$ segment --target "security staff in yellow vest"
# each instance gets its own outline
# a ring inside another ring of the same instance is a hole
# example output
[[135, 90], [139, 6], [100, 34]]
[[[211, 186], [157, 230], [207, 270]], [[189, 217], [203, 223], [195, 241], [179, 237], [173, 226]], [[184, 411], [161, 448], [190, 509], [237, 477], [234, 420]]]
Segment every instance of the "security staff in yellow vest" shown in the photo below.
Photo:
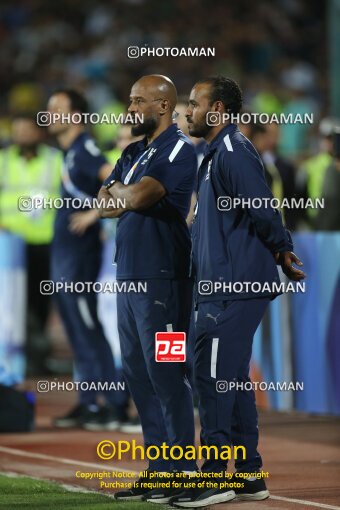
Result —
[[[317, 152], [301, 164], [299, 179], [299, 186], [306, 192], [306, 198], [310, 198], [313, 200], [319, 199], [324, 197], [323, 193], [326, 174], [328, 169], [333, 162], [333, 134], [335, 128], [339, 122], [336, 118], [326, 117], [320, 121], [319, 128], [319, 138], [317, 142]], [[328, 212], [326, 207], [325, 211], [315, 208], [308, 208], [306, 211], [310, 226], [315, 229], [323, 229], [324, 223], [319, 221], [320, 217], [325, 218]]]
[[0, 228], [19, 236], [26, 242], [27, 250], [27, 300], [28, 304], [26, 352], [27, 356], [27, 373], [32, 374], [41, 374], [45, 369], [44, 364], [49, 348], [45, 330], [49, 309], [49, 297], [40, 293], [40, 281], [50, 279], [49, 262], [49, 249], [53, 234], [53, 226], [55, 213], [53, 208], [34, 207], [36, 197], [50, 199], [58, 197], [60, 184], [62, 164], [62, 152], [43, 143], [44, 135], [42, 128], [38, 127], [34, 116], [23, 114], [17, 116], [12, 122], [12, 136], [13, 144], [0, 151]]
[[131, 135], [131, 126], [127, 124], [118, 126], [117, 136], [115, 140], [115, 147], [105, 153], [108, 160], [114, 167], [123, 151], [128, 145], [134, 141], [136, 141], [142, 137], [135, 137]]

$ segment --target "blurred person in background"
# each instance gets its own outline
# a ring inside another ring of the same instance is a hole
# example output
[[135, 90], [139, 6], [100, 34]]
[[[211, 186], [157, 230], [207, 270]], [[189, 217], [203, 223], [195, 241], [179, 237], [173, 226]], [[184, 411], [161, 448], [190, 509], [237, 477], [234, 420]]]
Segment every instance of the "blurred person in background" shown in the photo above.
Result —
[[[300, 191], [308, 198], [313, 200], [324, 197], [323, 192], [325, 182], [325, 178], [327, 170], [333, 162], [333, 138], [335, 127], [340, 122], [332, 118], [328, 117], [321, 120], [319, 127], [318, 149], [316, 154], [306, 160], [302, 163], [297, 176], [297, 184]], [[317, 218], [319, 210], [315, 208], [308, 208], [306, 212], [306, 219], [309, 225], [313, 228], [318, 228], [320, 224]], [[321, 223], [324, 223], [324, 219], [321, 219]], [[320, 217], [324, 218], [323, 213]]]
[[[74, 380], [84, 382], [104, 382], [108, 384], [118, 382], [112, 351], [97, 315], [97, 295], [93, 290], [80, 293], [67, 292], [63, 289], [54, 296], [73, 351], [75, 367]], [[101, 232], [97, 208], [89, 208], [80, 212], [66, 202], [57, 212], [52, 250], [52, 279], [56, 282], [96, 282], [101, 264], [102, 252]], [[64, 153], [64, 165], [62, 177], [61, 194], [63, 199], [93, 200], [96, 196], [101, 184], [110, 173], [112, 168], [95, 144], [93, 138], [86, 132], [84, 123], [73, 123], [72, 118], [70, 122], [53, 121], [49, 127], [50, 133], [55, 136]], [[120, 391], [104, 391], [101, 396], [105, 398], [105, 405], [100, 405], [99, 398], [100, 392], [79, 390], [79, 403], [65, 415], [55, 419], [55, 425], [62, 428], [81, 427], [90, 430], [115, 429], [126, 420], [127, 395]], [[75, 113], [85, 114], [89, 111], [86, 99], [75, 90], [61, 89], [51, 96], [48, 103], [48, 109], [51, 114], [60, 114], [69, 115]]]
[[[282, 198], [288, 199], [297, 198], [296, 181], [296, 169], [294, 163], [278, 153], [278, 146], [280, 135], [280, 128], [279, 124], [274, 122], [260, 126], [263, 128], [254, 136], [253, 141], [255, 146], [259, 152], [265, 168], [267, 180], [273, 192], [276, 197], [276, 188], [275, 183], [277, 178], [278, 193], [282, 194]], [[292, 230], [296, 230], [297, 224], [301, 215], [300, 209], [284, 208], [285, 225]]]
[[28, 375], [39, 375], [47, 373], [46, 361], [50, 348], [50, 344], [46, 332], [46, 328], [50, 307], [50, 296], [40, 294], [40, 281], [50, 280], [50, 246], [53, 234], [53, 226], [55, 215], [53, 208], [43, 208], [42, 204], [38, 205], [36, 200], [57, 198], [59, 192], [62, 163], [62, 153], [44, 143], [44, 130], [36, 124], [36, 117], [26, 113], [17, 115], [12, 122], [12, 145], [0, 151], [0, 228], [21, 237], [26, 242], [27, 272], [27, 297], [28, 305], [26, 350]]
[[239, 128], [241, 132], [246, 138], [250, 138], [251, 134], [251, 123], [249, 122], [242, 122], [242, 115], [247, 115], [247, 114], [251, 115], [251, 111], [243, 109], [242, 110], [240, 118], [239, 127]]
[[141, 139], [141, 137], [136, 137], [131, 134], [131, 126], [127, 124], [123, 124], [118, 127], [117, 134], [115, 141], [115, 147], [105, 153], [105, 155], [113, 167], [116, 164], [122, 153], [125, 148], [131, 143], [137, 141]]
[[187, 108], [187, 103], [184, 101], [179, 101], [176, 106], [175, 114], [176, 112], [177, 116], [175, 117], [175, 121], [177, 124], [179, 129], [191, 140], [194, 145], [195, 150], [197, 155], [197, 162], [199, 167], [203, 159], [204, 155], [204, 151], [206, 146], [206, 142], [201, 138], [195, 138], [190, 136], [187, 121], [185, 116]]
[[325, 201], [325, 207], [323, 208], [317, 209], [318, 213], [316, 219], [316, 229], [323, 231], [340, 231], [340, 212], [339, 208], [340, 200], [340, 122], [334, 127], [333, 138], [333, 158], [325, 173], [322, 191], [322, 196]]
[[[298, 61], [289, 64], [287, 68], [283, 70], [280, 77], [281, 83], [288, 95], [283, 107], [282, 114], [287, 115], [292, 114], [293, 116], [298, 115], [313, 114], [314, 120], [318, 117], [319, 111], [319, 104], [314, 100], [315, 78], [315, 73], [313, 68], [309, 64]], [[311, 124], [298, 122], [282, 124], [280, 132], [279, 151], [287, 157], [299, 161], [308, 152], [308, 141], [311, 130]]]
[[[112, 145], [112, 137], [116, 138], [120, 136], [121, 127], [117, 124], [101, 123], [96, 123], [93, 127], [93, 133], [100, 147], [104, 150], [109, 150]], [[109, 99], [97, 110], [99, 114], [114, 115], [118, 116], [125, 111], [125, 105], [115, 99]], [[93, 85], [88, 91], [87, 97], [92, 97]], [[91, 102], [91, 103], [95, 103], [95, 96]]]
[[268, 139], [265, 126], [262, 124], [250, 123], [249, 137], [252, 143], [260, 155], [265, 169], [265, 175], [267, 183], [271, 190], [275, 198], [282, 200], [284, 196], [284, 192], [283, 181], [280, 174], [279, 170], [276, 165], [273, 158], [266, 158], [267, 160], [265, 163], [263, 160], [263, 154], [267, 153], [268, 147]]
[[274, 113], [278, 114], [282, 112], [283, 105], [278, 90], [278, 86], [276, 82], [271, 80], [268, 75], [261, 74], [251, 78], [251, 82], [249, 85], [251, 88], [249, 92], [251, 92], [253, 87], [255, 87], [255, 94], [250, 98], [248, 103], [249, 109], [253, 112], [273, 114]]

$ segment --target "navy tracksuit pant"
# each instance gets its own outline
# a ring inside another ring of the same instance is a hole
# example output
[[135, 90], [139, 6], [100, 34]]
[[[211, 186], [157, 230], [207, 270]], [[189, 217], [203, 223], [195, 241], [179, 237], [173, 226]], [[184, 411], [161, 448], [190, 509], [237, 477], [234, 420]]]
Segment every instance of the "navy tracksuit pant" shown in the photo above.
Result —
[[[194, 422], [192, 392], [186, 373], [186, 364], [179, 362], [155, 362], [155, 333], [167, 331], [188, 331], [192, 299], [192, 284], [190, 280], [156, 280], [147, 280], [147, 293], [119, 293], [117, 297], [117, 305], [118, 325], [124, 373], [128, 386], [137, 408], [142, 424], [145, 447], [153, 445], [159, 446], [164, 442], [170, 447], [178, 444], [183, 448], [194, 445]], [[148, 461], [150, 469], [158, 471], [183, 470], [196, 470], [196, 461], [183, 459], [176, 461], [161, 459]]]
[[[105, 335], [97, 313], [97, 294], [93, 292], [73, 293], [61, 290], [55, 296], [59, 312], [74, 354], [74, 363], [75, 369], [74, 380], [82, 382], [107, 382], [109, 387], [111, 382], [117, 383], [122, 380], [121, 374], [116, 370], [111, 347]], [[95, 247], [91, 250], [72, 247], [67, 251], [62, 247], [54, 245], [52, 251], [52, 279], [56, 282], [72, 283], [81, 282], [96, 282], [101, 264], [101, 253], [100, 246], [93, 243]], [[99, 393], [103, 394], [107, 402], [123, 412], [128, 403], [128, 392], [120, 390], [102, 391], [79, 391], [79, 400], [81, 404], [88, 405], [96, 404]]]
[[[226, 386], [225, 382], [249, 382], [249, 366], [251, 357], [253, 337], [257, 328], [260, 323], [270, 299], [266, 298], [258, 298], [230, 301], [199, 303], [196, 327], [195, 366], [196, 389], [200, 399], [199, 408], [201, 427], [201, 444], [211, 446], [244, 446], [246, 450], [246, 460], [235, 460], [235, 466], [238, 471], [252, 472], [261, 468], [262, 460], [257, 450], [258, 442], [258, 425], [254, 391], [235, 389], [225, 391]], [[211, 460], [206, 459], [203, 465], [202, 470], [217, 472], [227, 470], [227, 461], [215, 460], [211, 454]]]

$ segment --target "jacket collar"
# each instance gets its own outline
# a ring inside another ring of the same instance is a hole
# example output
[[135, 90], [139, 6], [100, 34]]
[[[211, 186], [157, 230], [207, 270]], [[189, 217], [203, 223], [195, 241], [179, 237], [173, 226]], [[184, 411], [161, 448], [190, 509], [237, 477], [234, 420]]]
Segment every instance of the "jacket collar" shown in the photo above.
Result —
[[215, 137], [207, 146], [205, 150], [205, 155], [212, 152], [216, 150], [218, 146], [227, 134], [232, 134], [237, 131], [238, 131], [238, 126], [235, 124], [231, 123], [231, 124], [226, 125]]
[[147, 145], [147, 140], [146, 136], [143, 140], [145, 148], [154, 148], [156, 149], [164, 143], [167, 139], [171, 137], [177, 132], [179, 128], [178, 127], [175, 123], [171, 125], [164, 131], [155, 139], [153, 141], [150, 145]]

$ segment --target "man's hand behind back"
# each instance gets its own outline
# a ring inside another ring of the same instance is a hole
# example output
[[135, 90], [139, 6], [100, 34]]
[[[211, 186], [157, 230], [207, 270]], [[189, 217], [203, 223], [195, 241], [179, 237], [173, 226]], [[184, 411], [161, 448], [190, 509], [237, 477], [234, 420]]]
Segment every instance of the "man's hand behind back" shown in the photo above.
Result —
[[282, 270], [289, 279], [294, 281], [298, 281], [302, 280], [306, 278], [306, 274], [302, 271], [294, 267], [293, 264], [300, 266], [304, 265], [299, 258], [292, 252], [286, 251], [287, 252], [275, 253], [275, 259], [277, 264], [281, 265]]

